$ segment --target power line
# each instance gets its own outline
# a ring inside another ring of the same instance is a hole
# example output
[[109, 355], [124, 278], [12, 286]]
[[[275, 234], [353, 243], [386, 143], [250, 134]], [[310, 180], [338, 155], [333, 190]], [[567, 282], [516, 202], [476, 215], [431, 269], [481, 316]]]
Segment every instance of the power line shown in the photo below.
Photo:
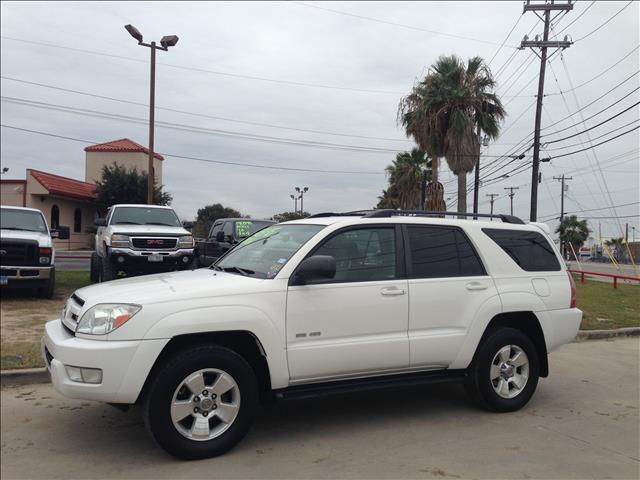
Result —
[[551, 159], [556, 159], [571, 155], [585, 151], [590, 150], [596, 147], [610, 142], [618, 138], [628, 134], [640, 128], [640, 126], [636, 126], [638, 127], [633, 128], [611, 138], [591, 146], [578, 150], [560, 155], [552, 156]]
[[[398, 153], [397, 149], [386, 148], [312, 141], [245, 133], [233, 131], [207, 128], [171, 122], [155, 121], [158, 127], [187, 132], [213, 135], [228, 138], [294, 146], [303, 146], [307, 147], [343, 151], [348, 151], [385, 154]], [[1, 96], [2, 101], [20, 105], [62, 112], [129, 122], [146, 125], [147, 121], [145, 118], [136, 117], [68, 106], [13, 97]]]
[[[465, 36], [447, 33], [404, 24], [351, 13], [346, 12], [297, 1], [291, 1], [291, 3], [306, 7], [325, 11], [340, 15], [356, 18], [382, 24], [394, 26], [411, 30], [423, 32], [460, 39], [472, 41], [485, 44], [500, 45], [500, 43], [492, 41], [486, 40]], [[514, 46], [508, 46], [511, 48], [517, 48]]]
[[545, 151], [556, 151], [579, 146], [584, 145], [592, 141], [597, 140], [608, 135], [637, 122], [640, 121], [640, 119], [635, 119], [625, 124], [617, 127], [605, 133], [598, 136], [599, 137], [592, 138], [587, 142], [580, 142], [569, 145], [564, 145], [560, 147], [556, 148], [550, 148], [552, 149], [545, 148]]
[[517, 19], [515, 23], [494, 54], [489, 61], [487, 65], [490, 66], [493, 61], [501, 50], [517, 26], [524, 15], [522, 13]]
[[[407, 92], [370, 89], [334, 85], [330, 85], [298, 81], [278, 79], [253, 75], [225, 72], [173, 64], [157, 62], [160, 65], [172, 68], [229, 77], [233, 78], [237, 78], [289, 85], [356, 92], [385, 94], [401, 95]], [[141, 59], [91, 50], [75, 48], [51, 43], [28, 40], [5, 36], [3, 34], [0, 38], [30, 44], [72, 51], [88, 54], [103, 56], [142, 63], [147, 63], [147, 61]]]
[[563, 28], [557, 32], [555, 34], [553, 38], [556, 38], [561, 33], [566, 30], [584, 15], [596, 2], [597, 1], [593, 0], [577, 17]]
[[[612, 65], [605, 69], [594, 77], [574, 87], [570, 90], [565, 91], [565, 93], [574, 90], [578, 89], [594, 81], [602, 76], [607, 73], [622, 62], [640, 48], [640, 45], [637, 46]], [[543, 96], [549, 96], [560, 95], [564, 92], [552, 92]]]
[[[165, 107], [156, 106], [156, 110], [161, 110], [205, 118], [249, 125], [296, 131], [307, 133], [313, 133], [336, 136], [399, 142], [409, 142], [408, 140], [343, 133], [320, 130], [307, 129], [266, 123], [243, 120], [188, 111]], [[148, 108], [148, 104], [102, 95], [72, 89], [64, 88], [42, 83], [35, 82], [4, 76], [0, 76], [2, 79], [51, 89], [71, 93], [112, 101]]]
[[[247, 167], [265, 169], [288, 171], [310, 172], [315, 173], [346, 174], [365, 175], [384, 175], [386, 172], [372, 171], [356, 171], [330, 170], [312, 169], [266, 165], [262, 164], [258, 164], [235, 162], [196, 157], [162, 152], [157, 152], [166, 157], [185, 159], [209, 163], [211, 163]], [[22, 128], [10, 125], [0, 124], [0, 127], [35, 134], [67, 140], [79, 142], [87, 144], [94, 144], [98, 142], [55, 134], [36, 130]]]
[[[547, 144], [556, 143], [561, 141], [575, 137], [594, 129], [604, 124], [609, 122], [640, 104], [640, 100], [634, 104], [621, 111], [605, 120], [584, 130], [572, 135], [558, 139], [550, 140], [543, 143]], [[544, 137], [558, 133], [559, 132], [553, 132], [542, 136]], [[584, 125], [584, 119], [581, 123]], [[578, 126], [576, 124], [572, 126]]]
[[633, 1], [629, 1], [628, 3], [612, 16], [596, 28], [587, 34], [581, 37], [574, 41], [574, 43], [582, 40], [588, 37], [599, 30], [606, 25], [623, 11], [630, 5], [634, 2]]

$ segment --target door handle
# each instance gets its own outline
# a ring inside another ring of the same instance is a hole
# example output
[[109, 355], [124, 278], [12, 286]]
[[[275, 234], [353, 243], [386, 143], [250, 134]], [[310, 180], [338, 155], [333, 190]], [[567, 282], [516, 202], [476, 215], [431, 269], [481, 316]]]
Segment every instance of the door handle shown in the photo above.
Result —
[[406, 294], [406, 291], [403, 289], [399, 289], [396, 287], [390, 287], [388, 288], [384, 288], [380, 291], [381, 295], [386, 296], [397, 296]]
[[466, 289], [469, 291], [478, 291], [485, 290], [489, 287], [485, 284], [478, 283], [476, 282], [472, 282], [474, 283], [470, 283], [466, 284]]

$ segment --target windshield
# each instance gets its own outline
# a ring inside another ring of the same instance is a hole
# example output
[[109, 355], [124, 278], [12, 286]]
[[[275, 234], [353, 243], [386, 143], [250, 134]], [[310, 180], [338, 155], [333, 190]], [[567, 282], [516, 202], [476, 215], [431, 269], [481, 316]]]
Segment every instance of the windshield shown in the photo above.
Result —
[[30, 231], [42, 233], [47, 233], [47, 227], [43, 217], [40, 212], [24, 210], [6, 209], [3, 208], [0, 217], [0, 229], [19, 230]]
[[239, 220], [235, 222], [236, 238], [239, 239], [243, 239], [248, 237], [252, 235], [258, 231], [268, 226], [273, 224], [273, 222], [266, 221], [246, 220]]
[[112, 225], [122, 224], [139, 225], [159, 225], [175, 227], [181, 227], [180, 221], [174, 211], [170, 209], [139, 207], [117, 207], [113, 213], [110, 223]]
[[273, 279], [289, 260], [311, 237], [325, 227], [321, 225], [293, 224], [276, 224], [263, 229], [242, 242], [215, 264], [213, 268], [259, 278], [268, 279]]

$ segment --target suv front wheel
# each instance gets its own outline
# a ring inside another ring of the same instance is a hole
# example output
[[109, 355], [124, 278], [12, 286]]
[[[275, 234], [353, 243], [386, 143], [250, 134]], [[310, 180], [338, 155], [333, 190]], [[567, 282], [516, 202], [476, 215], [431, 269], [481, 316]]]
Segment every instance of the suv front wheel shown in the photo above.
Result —
[[539, 377], [539, 368], [540, 362], [536, 348], [528, 336], [519, 330], [511, 328], [500, 328], [489, 334], [482, 342], [479, 347], [475, 358], [468, 370], [468, 374], [465, 385], [467, 391], [473, 400], [482, 407], [496, 412], [508, 412], [520, 409], [529, 401], [535, 391]]
[[243, 358], [233, 351], [219, 346], [203, 346], [180, 352], [169, 359], [157, 372], [146, 397], [144, 412], [146, 425], [157, 443], [169, 453], [182, 459], [198, 459], [216, 456], [224, 453], [237, 444], [247, 433], [252, 423], [258, 405], [258, 391], [257, 382], [253, 369]]

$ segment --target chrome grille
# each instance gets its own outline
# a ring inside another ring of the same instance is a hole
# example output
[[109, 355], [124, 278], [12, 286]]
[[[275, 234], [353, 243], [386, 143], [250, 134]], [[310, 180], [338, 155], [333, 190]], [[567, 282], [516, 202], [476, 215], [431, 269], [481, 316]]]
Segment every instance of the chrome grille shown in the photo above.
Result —
[[177, 242], [177, 238], [165, 237], [132, 237], [131, 239], [133, 247], [136, 249], [145, 250], [171, 250], [176, 248]]

